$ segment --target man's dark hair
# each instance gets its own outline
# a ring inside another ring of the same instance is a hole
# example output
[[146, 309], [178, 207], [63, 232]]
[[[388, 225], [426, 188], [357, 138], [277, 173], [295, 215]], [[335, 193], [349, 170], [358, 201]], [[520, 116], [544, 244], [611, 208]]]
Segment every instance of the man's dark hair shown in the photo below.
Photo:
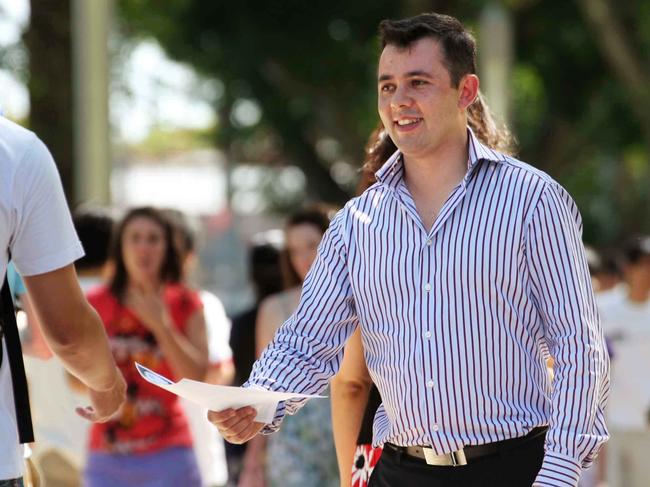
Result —
[[[464, 75], [476, 73], [476, 58], [477, 54], [476, 41], [470, 32], [466, 30], [460, 21], [451, 16], [434, 13], [426, 13], [400, 20], [383, 20], [378, 27], [382, 49], [389, 45], [405, 49], [421, 39], [430, 38], [437, 40], [442, 48], [445, 66], [449, 74], [452, 86], [456, 89]], [[514, 152], [515, 142], [510, 132], [505, 125], [497, 125], [482, 94], [479, 92], [477, 98], [467, 109], [468, 124], [482, 144], [509, 155]], [[381, 125], [371, 137], [366, 148], [366, 158], [363, 169], [365, 180], [367, 184], [374, 180], [374, 174], [385, 161], [383, 154], [396, 150], [392, 141]]]
[[99, 268], [107, 262], [109, 254], [109, 250], [114, 222], [108, 211], [101, 208], [95, 208], [85, 207], [74, 210], [73, 219], [74, 227], [85, 251], [85, 255], [75, 263], [75, 267], [80, 271]]
[[160, 271], [160, 278], [163, 283], [178, 283], [181, 278], [181, 263], [177, 247], [174, 243], [172, 224], [162, 212], [152, 207], [139, 207], [130, 210], [117, 225], [113, 238], [111, 248], [111, 256], [115, 264], [115, 272], [109, 284], [109, 288], [112, 294], [122, 303], [128, 283], [128, 276], [123, 257], [122, 240], [126, 226], [133, 220], [137, 218], [146, 218], [154, 222], [162, 228], [166, 247], [166, 251]]
[[464, 27], [461, 22], [451, 16], [434, 13], [426, 13], [417, 16], [399, 20], [385, 20], [380, 23], [379, 28], [382, 49], [388, 45], [392, 45], [401, 48], [408, 48], [414, 43], [426, 37], [435, 39], [439, 42], [443, 52], [446, 67], [449, 73], [453, 87], [458, 87], [463, 75], [476, 73], [476, 43], [473, 37]]

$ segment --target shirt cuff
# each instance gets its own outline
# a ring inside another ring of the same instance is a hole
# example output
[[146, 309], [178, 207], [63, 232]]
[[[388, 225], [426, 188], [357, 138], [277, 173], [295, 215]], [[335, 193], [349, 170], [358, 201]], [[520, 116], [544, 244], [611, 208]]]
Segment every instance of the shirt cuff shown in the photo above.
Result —
[[278, 430], [285, 415], [285, 401], [280, 401], [277, 408], [273, 419], [271, 423], [265, 425], [260, 432], [264, 435], [270, 435]]
[[551, 451], [546, 451], [541, 468], [532, 487], [577, 487], [578, 485], [582, 470], [580, 462], [574, 458]]

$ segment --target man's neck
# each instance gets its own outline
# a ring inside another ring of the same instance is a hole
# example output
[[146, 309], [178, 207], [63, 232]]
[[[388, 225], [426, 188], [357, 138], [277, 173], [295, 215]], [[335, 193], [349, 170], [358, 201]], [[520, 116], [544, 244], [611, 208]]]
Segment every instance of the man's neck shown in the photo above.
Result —
[[468, 136], [466, 132], [461, 135], [436, 148], [433, 152], [419, 156], [404, 154], [404, 175], [407, 188], [413, 193], [427, 193], [458, 184], [467, 172], [468, 152]]
[[468, 150], [467, 132], [463, 137], [459, 136], [457, 140], [451, 140], [446, 144], [438, 148], [433, 153], [420, 157], [404, 154], [404, 177], [405, 183], [414, 201], [423, 224], [428, 232], [431, 228], [445, 201], [453, 189], [463, 178], [467, 172]]

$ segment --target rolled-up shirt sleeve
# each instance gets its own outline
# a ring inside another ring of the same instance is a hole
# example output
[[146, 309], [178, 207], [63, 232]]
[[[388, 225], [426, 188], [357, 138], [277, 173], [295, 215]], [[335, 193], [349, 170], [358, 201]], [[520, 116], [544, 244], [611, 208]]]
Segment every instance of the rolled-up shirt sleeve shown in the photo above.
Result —
[[544, 322], [546, 341], [554, 361], [554, 372], [549, 429], [546, 437], [544, 461], [533, 486], [577, 486], [583, 469], [589, 466], [608, 437], [604, 416], [604, 411], [609, 389], [609, 360], [596, 306], [581, 237], [582, 229], [580, 216], [575, 204], [566, 191], [556, 184], [548, 184], [541, 196], [529, 221], [526, 245], [528, 265], [531, 277], [530, 291]]
[[[280, 327], [272, 341], [255, 364], [250, 377], [244, 387], [255, 386], [268, 390], [312, 394], [318, 394], [325, 389], [330, 378], [338, 371], [342, 358], [344, 345], [356, 328], [358, 322], [348, 272], [344, 231], [345, 210], [341, 210], [333, 220], [319, 247], [316, 259], [304, 282], [299, 305], [294, 314]], [[274, 420], [264, 429], [264, 433], [273, 432], [278, 428], [285, 413], [293, 414], [307, 401], [303, 400], [290, 400], [279, 404]]]

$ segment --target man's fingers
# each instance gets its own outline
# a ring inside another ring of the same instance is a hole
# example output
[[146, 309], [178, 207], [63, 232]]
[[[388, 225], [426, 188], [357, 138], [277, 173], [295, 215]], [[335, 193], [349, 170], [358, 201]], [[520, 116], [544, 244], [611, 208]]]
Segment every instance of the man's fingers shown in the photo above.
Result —
[[236, 422], [230, 425], [226, 430], [230, 436], [241, 437], [243, 432], [250, 428], [250, 427], [253, 422], [255, 414], [247, 414], [246, 416], [242, 417]]
[[219, 427], [227, 427], [238, 422], [239, 420], [252, 414], [256, 415], [255, 409], [251, 407], [244, 407], [236, 410], [231, 408], [220, 411], [208, 411], [208, 420]]
[[244, 441], [247, 441], [256, 435], [262, 428], [264, 423], [254, 422], [247, 427], [245, 431], [244, 431], [239, 435], [243, 438], [245, 438]]
[[212, 423], [217, 426], [226, 420], [234, 416], [235, 414], [235, 410], [231, 408], [225, 410], [219, 411], [211, 411], [213, 410], [208, 411], [208, 420]]
[[245, 413], [237, 414], [219, 424], [219, 429], [223, 432], [229, 435], [237, 435], [247, 427], [253, 420], [255, 416], [255, 413], [247, 412], [243, 412]]
[[219, 411], [208, 411], [208, 420], [213, 423], [219, 430], [223, 437], [231, 443], [243, 443], [255, 434], [253, 425], [260, 423], [254, 423], [254, 419], [257, 413], [255, 409], [251, 407], [244, 407], [236, 410], [230, 409]]

